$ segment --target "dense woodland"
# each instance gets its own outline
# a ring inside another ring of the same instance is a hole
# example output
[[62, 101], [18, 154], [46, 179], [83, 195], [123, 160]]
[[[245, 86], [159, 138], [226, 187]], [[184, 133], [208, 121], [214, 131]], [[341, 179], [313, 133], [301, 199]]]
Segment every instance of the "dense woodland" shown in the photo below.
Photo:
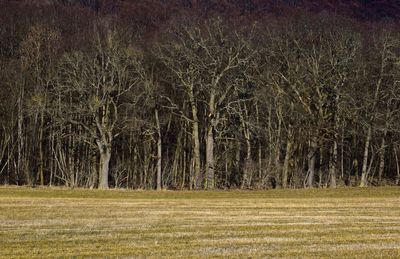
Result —
[[133, 1], [57, 0], [51, 1], [0, 1], [0, 184], [35, 186], [39, 185], [96, 188], [188, 189], [263, 188], [299, 188], [349, 186], [400, 185], [400, 46], [399, 5], [388, 1], [360, 1], [334, 6], [313, 1]]

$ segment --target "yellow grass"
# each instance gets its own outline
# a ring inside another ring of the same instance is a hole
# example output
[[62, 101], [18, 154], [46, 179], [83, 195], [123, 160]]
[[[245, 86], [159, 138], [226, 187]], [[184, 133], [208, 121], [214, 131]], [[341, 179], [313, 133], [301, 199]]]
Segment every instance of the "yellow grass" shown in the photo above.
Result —
[[0, 258], [109, 257], [139, 257], [158, 258], [162, 257], [183, 258], [227, 257], [244, 258], [254, 257], [371, 258], [400, 258], [400, 188], [379, 188], [324, 190], [280, 190], [256, 191], [179, 192], [116, 191], [10, 188], [2, 187], [0, 191]]

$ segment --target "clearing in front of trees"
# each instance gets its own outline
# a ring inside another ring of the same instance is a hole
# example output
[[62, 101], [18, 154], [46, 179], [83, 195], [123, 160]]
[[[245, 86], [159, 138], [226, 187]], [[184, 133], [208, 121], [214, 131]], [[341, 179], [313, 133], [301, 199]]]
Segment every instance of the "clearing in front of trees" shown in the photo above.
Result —
[[363, 258], [370, 257], [396, 258], [400, 257], [400, 188], [393, 187], [377, 188], [323, 190], [319, 189], [292, 190], [191, 192], [187, 191], [133, 191], [111, 190], [106, 191], [94, 190], [40, 189], [1, 187], [0, 192], [0, 258], [27, 257], [47, 258], [62, 257], [134, 257], [141, 256], [158, 258], [162, 256], [187, 258], [192, 257], [331, 257], [343, 258], [356, 257]]

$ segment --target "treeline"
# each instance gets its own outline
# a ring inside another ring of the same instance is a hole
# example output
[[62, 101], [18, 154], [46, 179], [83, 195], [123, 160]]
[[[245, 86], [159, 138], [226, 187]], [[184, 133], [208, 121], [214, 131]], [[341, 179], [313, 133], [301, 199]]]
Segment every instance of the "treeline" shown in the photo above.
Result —
[[228, 17], [221, 11], [207, 13], [173, 7], [154, 10], [154, 16], [136, 16], [117, 11], [110, 5], [104, 14], [96, 1], [83, 1], [79, 4], [65, 1], [35, 7], [16, 1], [10, 5], [1, 1], [0, 52], [0, 182], [4, 184], [61, 186], [94, 188], [191, 189], [240, 188], [286, 188], [385, 185], [398, 185], [400, 180], [400, 30], [393, 21], [364, 23], [327, 12], [317, 13], [291, 9], [290, 15], [271, 13], [255, 18], [241, 13]]

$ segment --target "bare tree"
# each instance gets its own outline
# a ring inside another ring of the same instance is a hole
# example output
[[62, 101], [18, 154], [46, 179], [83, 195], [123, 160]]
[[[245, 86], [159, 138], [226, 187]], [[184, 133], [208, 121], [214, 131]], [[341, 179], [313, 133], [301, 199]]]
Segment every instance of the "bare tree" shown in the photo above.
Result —
[[[396, 48], [398, 48], [399, 41], [398, 36], [392, 35], [388, 30], [381, 33], [375, 33], [373, 36], [372, 45], [370, 49], [370, 53], [372, 56], [370, 61], [371, 79], [372, 84], [367, 86], [368, 90], [366, 95], [365, 118], [366, 126], [367, 130], [365, 138], [361, 178], [360, 183], [360, 187], [368, 186], [368, 175], [370, 171], [369, 165], [373, 160], [369, 157], [371, 142], [373, 139], [376, 127], [381, 111], [384, 119], [382, 134], [383, 132], [382, 141], [380, 147], [380, 157], [379, 174], [378, 178], [380, 178], [383, 172], [385, 155], [385, 141], [391, 121], [391, 114], [394, 108], [393, 104], [393, 91], [397, 88], [396, 79], [396, 68], [394, 65], [398, 60], [398, 54], [396, 54]], [[383, 110], [379, 107], [383, 104]]]
[[89, 139], [83, 139], [85, 142], [96, 146], [100, 156], [99, 177], [99, 188], [104, 189], [108, 188], [108, 179], [113, 140], [119, 133], [115, 132], [119, 119], [119, 108], [123, 99], [123, 95], [130, 91], [137, 83], [132, 63], [132, 54], [122, 44], [118, 39], [118, 35], [114, 32], [107, 31], [103, 37], [99, 32], [92, 53], [86, 54], [79, 52], [72, 53], [65, 56], [60, 66], [59, 79], [55, 88], [56, 96], [63, 96], [60, 106], [61, 114], [58, 114], [60, 120], [65, 120], [69, 123], [83, 128], [88, 135]]

